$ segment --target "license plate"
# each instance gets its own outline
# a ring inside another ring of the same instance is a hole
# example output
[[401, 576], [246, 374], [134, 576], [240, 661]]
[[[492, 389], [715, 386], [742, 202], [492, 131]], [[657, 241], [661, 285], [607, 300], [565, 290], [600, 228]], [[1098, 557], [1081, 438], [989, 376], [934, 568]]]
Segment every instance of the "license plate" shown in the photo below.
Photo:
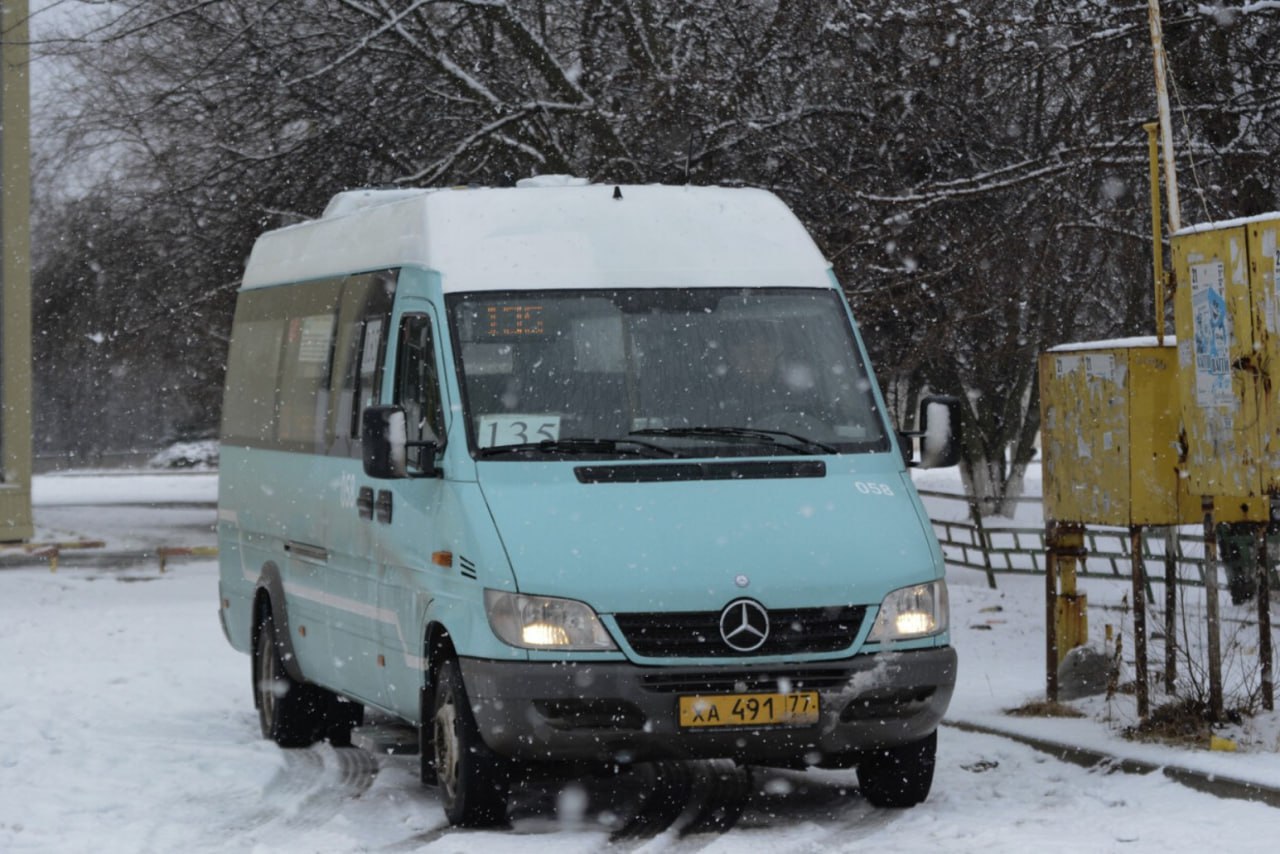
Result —
[[683, 696], [679, 698], [679, 723], [681, 727], [752, 726], [801, 726], [815, 724], [819, 721], [819, 696], [815, 690], [789, 693], [767, 693]]

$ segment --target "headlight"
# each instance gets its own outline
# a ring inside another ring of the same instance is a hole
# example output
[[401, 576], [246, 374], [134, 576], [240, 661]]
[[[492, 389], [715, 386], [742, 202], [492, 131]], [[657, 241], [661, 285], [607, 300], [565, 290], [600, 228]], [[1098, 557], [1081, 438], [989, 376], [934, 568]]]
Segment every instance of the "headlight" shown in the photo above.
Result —
[[485, 601], [487, 617], [493, 632], [505, 643], [519, 648], [590, 651], [615, 650], [616, 646], [593, 610], [585, 604], [574, 600], [507, 593], [493, 590], [485, 590]]
[[949, 624], [949, 605], [945, 581], [939, 580], [926, 584], [913, 586], [892, 591], [882, 602], [876, 621], [868, 637], [868, 642], [898, 641], [931, 636], [947, 631]]

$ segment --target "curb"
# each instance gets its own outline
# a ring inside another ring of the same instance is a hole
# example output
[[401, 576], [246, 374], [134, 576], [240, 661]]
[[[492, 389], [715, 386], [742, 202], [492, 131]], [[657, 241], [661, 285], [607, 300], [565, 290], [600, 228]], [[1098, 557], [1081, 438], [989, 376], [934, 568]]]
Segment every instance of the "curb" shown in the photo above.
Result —
[[153, 564], [163, 573], [169, 566], [185, 559], [211, 558], [204, 550], [215, 548], [211, 546], [176, 549], [165, 547], [155, 547], [131, 549], [89, 550], [61, 550], [57, 552], [56, 563], [51, 563], [48, 555], [18, 551], [0, 555], [0, 571], [22, 569], [47, 568], [55, 572], [61, 568], [94, 569], [125, 569], [146, 564]]
[[1261, 803], [1280, 809], [1280, 788], [1174, 765], [1153, 763], [1142, 760], [1123, 758], [1099, 751], [1010, 732], [991, 727], [960, 721], [948, 721], [942, 724], [957, 730], [1000, 737], [1015, 741], [1064, 761], [1086, 768], [1102, 767], [1107, 770], [1146, 775], [1157, 772], [1174, 781], [1195, 790], [1219, 797]]

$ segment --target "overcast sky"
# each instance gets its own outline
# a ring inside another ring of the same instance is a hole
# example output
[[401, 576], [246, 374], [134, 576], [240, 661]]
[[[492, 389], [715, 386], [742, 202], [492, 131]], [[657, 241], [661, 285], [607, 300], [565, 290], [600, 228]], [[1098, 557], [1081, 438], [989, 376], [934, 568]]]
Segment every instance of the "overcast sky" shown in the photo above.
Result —
[[58, 58], [50, 55], [50, 41], [55, 35], [61, 35], [74, 30], [77, 20], [82, 20], [89, 10], [78, 0], [29, 0], [31, 52], [31, 92], [33, 111], [39, 113], [49, 95], [52, 80], [57, 73]]

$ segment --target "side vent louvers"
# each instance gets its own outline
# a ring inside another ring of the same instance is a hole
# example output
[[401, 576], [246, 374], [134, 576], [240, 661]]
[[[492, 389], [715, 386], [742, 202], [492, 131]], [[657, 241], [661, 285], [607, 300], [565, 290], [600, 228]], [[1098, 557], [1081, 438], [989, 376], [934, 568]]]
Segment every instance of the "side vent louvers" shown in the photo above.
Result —
[[470, 560], [465, 557], [459, 556], [460, 572], [462, 576], [472, 580], [476, 580], [477, 576], [475, 564]]

